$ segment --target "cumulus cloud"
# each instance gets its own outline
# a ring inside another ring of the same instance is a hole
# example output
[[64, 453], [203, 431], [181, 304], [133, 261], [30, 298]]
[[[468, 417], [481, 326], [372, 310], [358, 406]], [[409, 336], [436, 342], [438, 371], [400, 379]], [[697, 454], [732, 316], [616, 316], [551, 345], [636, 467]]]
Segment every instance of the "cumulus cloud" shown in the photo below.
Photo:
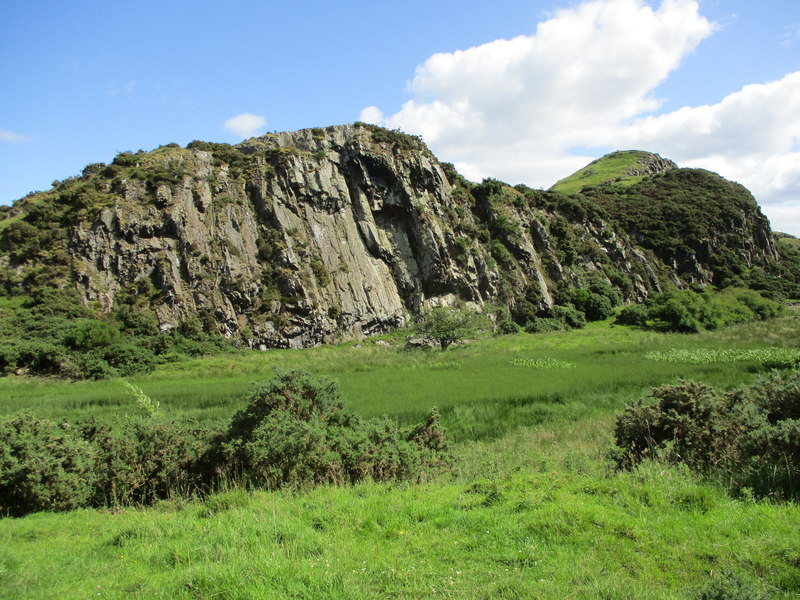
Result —
[[800, 91], [800, 71], [776, 81], [749, 85], [712, 104], [657, 114], [662, 102], [654, 92], [703, 40], [714, 33], [716, 25], [701, 15], [697, 0], [587, 0], [538, 24], [533, 34], [493, 41], [473, 48], [433, 55], [417, 68], [408, 88], [411, 97], [396, 113], [386, 115], [375, 105], [362, 110], [361, 119], [421, 135], [438, 156], [451, 162], [469, 179], [493, 178], [545, 188], [611, 149], [635, 148], [658, 152], [685, 166], [708, 168], [749, 187], [777, 229], [800, 235]]
[[17, 143], [29, 141], [29, 137], [25, 135], [13, 132], [8, 130], [0, 129], [0, 142]]
[[360, 114], [359, 120], [368, 123], [376, 124], [380, 123], [384, 120], [384, 116], [382, 112], [376, 106], [370, 106], [363, 109]]
[[224, 124], [225, 129], [235, 134], [244, 138], [248, 138], [257, 135], [261, 129], [265, 126], [267, 122], [265, 118], [251, 113], [242, 113], [227, 120]]
[[[397, 113], [384, 117], [381, 123], [422, 135], [436, 153], [472, 172], [535, 185], [548, 185], [584, 164], [587, 156], [576, 156], [568, 151], [571, 147], [607, 145], [610, 134], [624, 122], [658, 108], [661, 103], [652, 92], [713, 29], [713, 24], [699, 14], [695, 0], [664, 0], [657, 10], [642, 0], [593, 0], [559, 12], [537, 26], [534, 34], [499, 40], [461, 51], [433, 55], [418, 67], [409, 87], [412, 97]], [[381, 116], [380, 110], [374, 107], [364, 110], [372, 117]]]
[[800, 203], [794, 203], [794, 205], [779, 206], [769, 205], [763, 207], [763, 211], [768, 218], [774, 231], [779, 231], [800, 237]]
[[670, 157], [683, 166], [701, 167], [717, 172], [748, 187], [764, 207], [776, 229], [800, 233], [800, 145], [800, 70], [773, 82], [748, 85], [724, 98], [718, 104], [684, 108], [664, 115], [643, 117], [619, 129], [611, 139], [616, 146], [650, 149]]

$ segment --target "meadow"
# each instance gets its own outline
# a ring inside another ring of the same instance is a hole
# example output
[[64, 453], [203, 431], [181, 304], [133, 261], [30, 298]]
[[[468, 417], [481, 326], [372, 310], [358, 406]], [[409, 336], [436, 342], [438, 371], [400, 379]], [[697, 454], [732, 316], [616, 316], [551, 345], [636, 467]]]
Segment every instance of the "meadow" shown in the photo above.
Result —
[[[226, 418], [241, 407], [251, 383], [269, 378], [275, 368], [300, 368], [334, 377], [339, 383], [348, 409], [365, 416], [387, 414], [403, 423], [416, 421], [436, 405], [452, 442], [453, 464], [450, 470], [422, 483], [376, 483], [271, 492], [231, 489], [201, 500], [170, 499], [153, 507], [44, 513], [0, 521], [0, 598], [421, 598], [796, 598], [800, 592], [800, 514], [796, 504], [728, 496], [722, 488], [675, 465], [647, 463], [631, 472], [615, 472], [608, 458], [615, 417], [627, 402], [646, 397], [651, 388], [685, 379], [704, 382], [724, 391], [751, 382], [761, 373], [790, 364], [800, 350], [800, 319], [795, 312], [787, 317], [697, 334], [662, 334], [599, 322], [577, 331], [488, 337], [443, 351], [405, 351], [403, 333], [355, 343], [297, 351], [242, 352], [163, 365], [150, 375], [128, 378], [155, 400], [166, 417], [210, 421]], [[114, 422], [137, 410], [121, 380], [72, 383], [18, 378], [0, 379], [0, 415], [25, 409], [55, 420], [94, 416]]]

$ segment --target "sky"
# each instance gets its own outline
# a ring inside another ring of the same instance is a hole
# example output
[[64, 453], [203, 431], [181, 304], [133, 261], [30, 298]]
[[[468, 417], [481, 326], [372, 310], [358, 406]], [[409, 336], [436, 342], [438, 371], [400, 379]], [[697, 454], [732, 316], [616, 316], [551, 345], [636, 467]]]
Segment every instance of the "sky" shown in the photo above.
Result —
[[49, 189], [53, 181], [78, 174], [90, 162], [110, 162], [116, 153], [196, 140], [235, 143], [257, 134], [365, 120], [421, 136], [441, 160], [452, 162], [471, 181], [490, 177], [544, 189], [609, 151], [636, 148], [659, 153], [685, 167], [707, 168], [750, 188], [775, 229], [800, 236], [800, 3], [796, 0], [533, 0], [344, 1], [182, 1], [0, 0], [0, 203], [8, 204], [31, 191]]

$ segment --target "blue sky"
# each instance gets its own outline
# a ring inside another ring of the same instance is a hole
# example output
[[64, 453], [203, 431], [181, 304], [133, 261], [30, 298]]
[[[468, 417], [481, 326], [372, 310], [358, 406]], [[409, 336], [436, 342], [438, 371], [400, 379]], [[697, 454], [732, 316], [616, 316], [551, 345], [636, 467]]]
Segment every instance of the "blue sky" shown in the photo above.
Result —
[[800, 235], [800, 4], [795, 0], [568, 0], [488, 2], [467, 1], [345, 2], [156, 2], [0, 0], [0, 86], [0, 203], [6, 203], [78, 172], [89, 162], [110, 161], [117, 152], [199, 140], [233, 142], [258, 133], [368, 120], [422, 135], [440, 159], [454, 162], [469, 178], [493, 177], [544, 188], [610, 149], [633, 147], [658, 152], [685, 166], [707, 167], [750, 187], [777, 229]]

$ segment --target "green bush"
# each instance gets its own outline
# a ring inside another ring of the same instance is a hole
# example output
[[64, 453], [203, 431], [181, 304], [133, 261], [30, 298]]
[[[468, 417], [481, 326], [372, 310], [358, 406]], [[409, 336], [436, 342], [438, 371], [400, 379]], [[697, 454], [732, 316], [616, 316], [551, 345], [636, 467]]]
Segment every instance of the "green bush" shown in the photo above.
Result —
[[133, 375], [144, 374], [152, 372], [159, 362], [156, 356], [149, 350], [140, 346], [127, 342], [120, 342], [103, 349], [100, 352], [100, 357], [117, 370], [122, 377]]
[[586, 318], [583, 312], [569, 305], [565, 306], [555, 305], [549, 311], [549, 316], [554, 319], [559, 320], [564, 322], [568, 328], [575, 329], [583, 328], [586, 324]]
[[737, 323], [772, 318], [784, 314], [785, 309], [781, 304], [765, 298], [753, 290], [729, 288], [722, 292], [715, 294], [708, 290], [700, 292], [689, 290], [674, 290], [653, 295], [642, 305], [625, 307], [616, 320], [617, 323], [651, 327], [659, 330], [691, 333]]
[[718, 479], [736, 493], [750, 490], [757, 495], [788, 499], [800, 497], [800, 370], [784, 376], [776, 372], [750, 386], [721, 396], [704, 384], [688, 383], [658, 388], [650, 395], [659, 401], [655, 405], [630, 404], [617, 419], [614, 435], [617, 447], [614, 456], [620, 467], [629, 468], [644, 459], [655, 458], [686, 464], [695, 471]]
[[301, 487], [322, 483], [341, 484], [364, 480], [421, 479], [449, 463], [446, 440], [437, 413], [433, 410], [424, 422], [406, 429], [387, 418], [367, 420], [344, 412], [338, 388], [331, 380], [300, 371], [289, 371], [253, 388], [247, 406], [234, 415], [226, 430], [200, 429], [191, 424], [161, 420], [155, 403], [134, 387], [138, 413], [114, 428], [93, 419], [74, 426], [64, 423], [59, 426], [26, 413], [0, 421], [0, 514], [20, 515], [36, 510], [67, 510], [83, 506], [148, 504], [162, 498], [194, 496], [216, 490], [220, 482], [274, 489], [286, 486]]
[[120, 340], [121, 334], [119, 330], [108, 323], [94, 319], [77, 322], [69, 333], [65, 337], [65, 344], [72, 349], [82, 351], [90, 351], [95, 349], [108, 347]]
[[368, 420], [344, 412], [338, 388], [333, 381], [301, 371], [290, 371], [277, 374], [270, 382], [253, 387], [248, 406], [234, 416], [221, 446], [220, 473], [229, 477], [243, 476], [250, 484], [260, 487], [274, 488], [325, 483], [354, 483], [368, 476], [378, 480], [418, 477], [427, 469], [437, 467], [445, 462], [446, 446], [436, 413], [432, 413], [426, 423], [407, 432], [388, 419]]
[[615, 323], [623, 325], [639, 326], [642, 327], [646, 326], [649, 313], [646, 307], [638, 304], [625, 306], [615, 318]]
[[17, 367], [17, 363], [19, 355], [19, 340], [3, 340], [0, 344], [0, 374], [5, 374], [13, 372]]
[[86, 441], [69, 424], [56, 425], [47, 420], [38, 419], [28, 412], [0, 422], [0, 514], [18, 515], [44, 510], [69, 510], [91, 503], [96, 483], [97, 449]]
[[498, 263], [506, 267], [512, 264], [513, 258], [511, 254], [508, 250], [505, 245], [500, 242], [494, 242], [491, 247], [491, 255]]
[[[505, 335], [518, 333], [521, 331], [521, 327], [511, 319], [506, 318], [498, 323], [496, 333], [499, 335]], [[0, 360], [2, 360], [1, 355], [0, 356]]]
[[119, 372], [104, 359], [94, 354], [78, 354], [71, 363], [74, 369], [66, 372], [63, 368], [61, 373], [75, 379], [86, 379], [99, 380], [119, 376]]
[[606, 296], [594, 293], [591, 292], [584, 306], [584, 312], [588, 321], [596, 321], [606, 319], [614, 314], [614, 309], [611, 300]]
[[96, 503], [102, 505], [118, 505], [147, 504], [163, 498], [191, 496], [202, 490], [203, 481], [207, 479], [207, 474], [202, 470], [200, 458], [207, 452], [210, 442], [210, 436], [207, 432], [190, 428], [175, 422], [161, 422], [148, 418], [137, 418], [127, 422], [115, 431], [94, 422], [84, 424], [82, 430], [85, 437], [96, 448], [98, 459], [95, 470], [96, 483], [93, 495]]
[[563, 320], [554, 318], [540, 317], [535, 317], [527, 322], [524, 329], [528, 333], [534, 334], [565, 330], [569, 328]]
[[723, 460], [727, 452], [731, 426], [723, 405], [716, 396], [713, 389], [703, 384], [684, 382], [678, 385], [653, 389], [650, 397], [659, 401], [654, 405], [635, 404], [627, 406], [623, 414], [617, 418], [614, 434], [617, 446], [623, 450], [618, 461], [621, 466], [629, 467], [643, 459], [660, 457], [670, 461], [681, 461], [698, 471], [707, 472]]

